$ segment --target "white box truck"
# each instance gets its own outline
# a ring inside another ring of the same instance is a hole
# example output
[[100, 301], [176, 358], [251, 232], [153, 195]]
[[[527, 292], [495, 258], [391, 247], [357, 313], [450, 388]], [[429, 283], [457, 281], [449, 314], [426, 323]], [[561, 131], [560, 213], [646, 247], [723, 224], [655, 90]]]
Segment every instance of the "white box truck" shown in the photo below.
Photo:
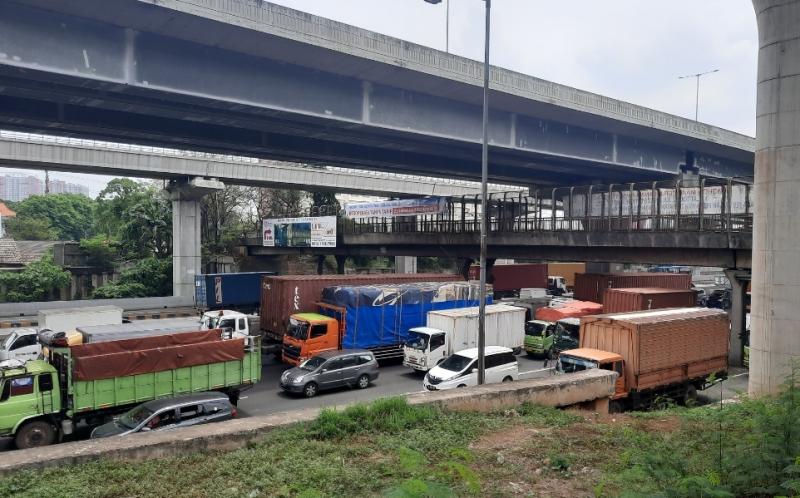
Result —
[[[419, 371], [426, 372], [457, 351], [477, 347], [478, 339], [478, 307], [433, 311], [427, 313], [427, 327], [417, 327], [409, 330], [409, 338], [404, 347], [404, 365]], [[486, 305], [485, 346], [501, 346], [511, 348], [517, 354], [522, 351], [525, 336], [524, 329], [526, 312], [524, 308], [500, 304]]]
[[78, 327], [84, 326], [105, 325], [116, 325], [122, 323], [122, 308], [115, 306], [97, 306], [95, 307], [69, 308], [41, 310], [38, 314], [38, 326], [39, 330], [47, 329], [57, 332], [64, 332], [74, 330]]

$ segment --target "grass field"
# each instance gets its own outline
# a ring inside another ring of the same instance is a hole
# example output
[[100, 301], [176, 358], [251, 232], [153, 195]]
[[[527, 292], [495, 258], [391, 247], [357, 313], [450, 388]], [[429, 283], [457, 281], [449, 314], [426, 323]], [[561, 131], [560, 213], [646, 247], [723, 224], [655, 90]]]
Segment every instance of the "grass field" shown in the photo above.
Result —
[[535, 496], [552, 497], [593, 496], [796, 496], [800, 490], [800, 436], [800, 408], [795, 412], [794, 389], [779, 399], [766, 402], [746, 401], [736, 404], [618, 416], [562, 411], [529, 405], [493, 414], [444, 413], [428, 407], [411, 407], [401, 399], [389, 399], [352, 407], [342, 412], [325, 411], [316, 421], [267, 434], [263, 440], [244, 449], [227, 453], [207, 453], [139, 463], [107, 462], [18, 474], [0, 480], [0, 497], [263, 497], [363, 497]]

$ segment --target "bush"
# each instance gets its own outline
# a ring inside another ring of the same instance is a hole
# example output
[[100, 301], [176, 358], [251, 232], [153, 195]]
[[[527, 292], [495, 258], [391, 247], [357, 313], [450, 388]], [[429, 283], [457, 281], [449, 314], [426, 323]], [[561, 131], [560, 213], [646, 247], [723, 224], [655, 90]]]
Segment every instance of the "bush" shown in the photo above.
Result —
[[22, 302], [41, 301], [47, 299], [50, 294], [69, 284], [71, 278], [69, 273], [54, 263], [52, 254], [46, 254], [40, 261], [29, 264], [22, 272], [6, 272], [0, 273], [0, 284], [7, 289], [2, 297], [5, 302]]
[[389, 398], [376, 401], [368, 405], [361, 404], [352, 406], [340, 411], [333, 409], [324, 409], [319, 416], [309, 427], [309, 432], [315, 439], [335, 439], [361, 433], [381, 433], [394, 434], [406, 429], [422, 425], [436, 417], [437, 412], [433, 408], [409, 405], [404, 398]]
[[107, 284], [95, 290], [93, 294], [93, 298], [120, 298], [166, 296], [172, 294], [172, 258], [147, 258], [141, 260], [133, 267], [123, 271], [117, 281]]
[[118, 251], [118, 242], [101, 235], [90, 238], [81, 240], [79, 246], [88, 257], [88, 265], [107, 269], [113, 267]]

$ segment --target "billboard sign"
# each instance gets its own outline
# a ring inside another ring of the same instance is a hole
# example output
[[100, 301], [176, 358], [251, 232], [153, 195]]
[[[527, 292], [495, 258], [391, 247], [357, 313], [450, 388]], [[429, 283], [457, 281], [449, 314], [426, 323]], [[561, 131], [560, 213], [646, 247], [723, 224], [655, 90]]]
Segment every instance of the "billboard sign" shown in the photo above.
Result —
[[385, 201], [362, 203], [348, 203], [345, 207], [345, 213], [346, 217], [353, 219], [363, 218], [409, 216], [435, 214], [440, 214], [444, 212], [446, 207], [446, 199], [439, 197], [432, 197], [430, 198], [408, 199]]
[[326, 216], [324, 217], [308, 217], [294, 218], [264, 219], [262, 224], [263, 246], [268, 247], [336, 247], [336, 229], [337, 221], [336, 216]]

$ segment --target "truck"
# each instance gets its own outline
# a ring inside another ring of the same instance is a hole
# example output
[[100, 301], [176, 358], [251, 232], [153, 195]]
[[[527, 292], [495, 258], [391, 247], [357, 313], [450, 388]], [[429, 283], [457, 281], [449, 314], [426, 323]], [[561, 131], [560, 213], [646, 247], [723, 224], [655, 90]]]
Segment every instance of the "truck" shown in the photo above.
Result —
[[195, 275], [195, 289], [194, 302], [195, 308], [202, 311], [219, 310], [225, 309], [238, 311], [246, 313], [254, 313], [259, 310], [261, 297], [261, 284], [264, 276], [275, 275], [275, 272], [266, 272], [257, 272], [221, 273]]
[[115, 306], [97, 306], [93, 307], [65, 308], [42, 310], [38, 312], [38, 327], [40, 330], [47, 329], [56, 332], [63, 332], [75, 329], [80, 326], [105, 325], [113, 325], [123, 323], [123, 312], [122, 308]]
[[[403, 345], [407, 342], [409, 329], [424, 325], [429, 311], [475, 306], [479, 304], [479, 287], [477, 283], [454, 282], [418, 282], [414, 283], [356, 286], [328, 287], [323, 290], [321, 302], [317, 303], [319, 312], [299, 313], [291, 315], [289, 329], [283, 340], [282, 361], [295, 365], [323, 351], [355, 348], [371, 350], [377, 359], [381, 360], [403, 356]], [[491, 299], [487, 297], [487, 303], [491, 304]]]
[[277, 344], [277, 352], [281, 351], [284, 336], [290, 325], [290, 315], [297, 313], [316, 310], [316, 303], [321, 300], [323, 288], [335, 286], [382, 284], [393, 283], [398, 284], [416, 282], [441, 282], [464, 281], [460, 275], [452, 274], [422, 273], [418, 274], [301, 275], [263, 276], [261, 286], [260, 328], [263, 334], [263, 348], [269, 348]]
[[[403, 348], [403, 365], [421, 372], [426, 372], [457, 351], [477, 347], [478, 337], [478, 307], [471, 307], [429, 312], [427, 316], [427, 326], [409, 328], [408, 338]], [[510, 348], [517, 354], [522, 350], [524, 339], [525, 309], [502, 304], [493, 304], [485, 307], [485, 345], [490, 346], [502, 346]]]
[[558, 356], [557, 373], [568, 373], [594, 368], [610, 370], [618, 373], [614, 394], [611, 399], [608, 411], [617, 412], [629, 409], [639, 409], [661, 404], [664, 400], [671, 399], [684, 404], [696, 400], [697, 391], [707, 388], [712, 382], [726, 378], [729, 347], [730, 323], [726, 312], [704, 308], [677, 308], [582, 317], [580, 328], [580, 343], [578, 348], [564, 351]]
[[[494, 298], [498, 299], [506, 297], [518, 297], [521, 289], [526, 288], [547, 288], [548, 282], [547, 264], [533, 263], [515, 263], [511, 264], [496, 264], [491, 267], [486, 281], [492, 284], [494, 291]], [[479, 280], [480, 265], [472, 265], [469, 269], [469, 280]]]
[[555, 323], [542, 320], [530, 320], [525, 323], [524, 330], [525, 334], [524, 343], [524, 349], [528, 355], [541, 355], [551, 357], [553, 356], [553, 341], [556, 327]]
[[621, 273], [591, 273], [577, 274], [575, 278], [574, 299], [603, 304], [604, 294], [607, 288], [666, 288], [687, 290], [691, 288], [692, 280], [692, 275], [683, 273], [675, 274], [670, 273], [628, 272]]
[[688, 307], [695, 307], [697, 303], [697, 292], [692, 289], [644, 288], [612, 288], [605, 290], [603, 302], [603, 310], [605, 314], [624, 312], [642, 311], [654, 309]]
[[117, 325], [105, 325], [83, 326], [77, 327], [76, 331], [82, 335], [82, 343], [104, 342], [108, 341], [156, 335], [167, 335], [175, 333], [198, 331], [201, 327], [201, 321], [197, 318], [186, 317], [182, 318], [154, 319], [134, 321]]
[[240, 392], [253, 386], [261, 378], [261, 356], [257, 344], [249, 344], [243, 339], [223, 339], [221, 330], [216, 329], [184, 334], [159, 336], [68, 346], [59, 341], [47, 344], [48, 356], [45, 360], [36, 360], [0, 367], [0, 436], [13, 437], [18, 449], [49, 445], [72, 433], [77, 424], [98, 425], [142, 402], [187, 393], [213, 390], [226, 393], [234, 404], [238, 401]]

